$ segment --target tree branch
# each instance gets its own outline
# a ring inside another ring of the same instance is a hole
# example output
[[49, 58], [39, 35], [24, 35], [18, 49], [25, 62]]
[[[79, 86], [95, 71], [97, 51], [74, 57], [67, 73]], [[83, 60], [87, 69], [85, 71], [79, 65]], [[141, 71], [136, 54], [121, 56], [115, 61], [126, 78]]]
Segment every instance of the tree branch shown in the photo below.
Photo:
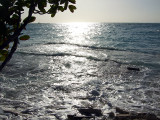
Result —
[[35, 3], [34, 4], [34, 0], [32, 0], [31, 3], [30, 10], [29, 8], [28, 16], [26, 20], [24, 22], [20, 27], [20, 28], [15, 31], [14, 34], [8, 37], [8, 40], [1, 45], [0, 46], [0, 50], [3, 50], [8, 44], [9, 46], [10, 41], [11, 42], [19, 36], [21, 32], [26, 26], [29, 22], [29, 20], [30, 20], [35, 9], [35, 8], [40, 0]]
[[29, 22], [35, 9], [35, 8], [40, 0], [38, 1], [36, 2], [38, 3], [34, 3], [34, 0], [32, 0], [30, 8], [28, 13], [28, 17], [27, 18], [24, 22], [20, 27], [19, 29], [19, 27], [21, 16], [20, 10], [18, 14], [19, 14], [19, 19], [17, 23], [17, 29], [12, 36], [11, 35], [5, 43], [0, 46], [0, 49], [4, 49], [11, 41], [14, 41], [14, 43], [12, 47], [10, 52], [9, 53], [7, 57], [3, 62], [0, 67], [0, 70], [1, 72], [4, 67], [9, 61], [12, 57], [13, 53], [16, 51], [18, 44], [18, 37], [23, 29], [24, 29]]
[[0, 71], [2, 71], [2, 70], [7, 63], [12, 57], [13, 53], [16, 51], [18, 43], [18, 38], [14, 40], [14, 43], [10, 52], [5, 60], [1, 65], [0, 67]]

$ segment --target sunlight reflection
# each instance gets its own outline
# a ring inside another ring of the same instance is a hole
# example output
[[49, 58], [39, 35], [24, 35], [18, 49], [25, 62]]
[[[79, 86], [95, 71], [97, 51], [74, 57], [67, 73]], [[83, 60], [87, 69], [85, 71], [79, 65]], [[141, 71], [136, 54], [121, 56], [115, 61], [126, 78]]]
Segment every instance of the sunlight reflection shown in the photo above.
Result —
[[94, 30], [93, 28], [94, 24], [93, 26], [94, 23], [67, 23], [63, 24], [66, 25], [67, 29], [67, 31], [65, 31], [69, 34], [67, 34], [67, 38], [66, 38], [68, 42], [76, 43], [81, 44], [86, 44], [90, 42], [89, 39], [90, 41], [90, 37]]

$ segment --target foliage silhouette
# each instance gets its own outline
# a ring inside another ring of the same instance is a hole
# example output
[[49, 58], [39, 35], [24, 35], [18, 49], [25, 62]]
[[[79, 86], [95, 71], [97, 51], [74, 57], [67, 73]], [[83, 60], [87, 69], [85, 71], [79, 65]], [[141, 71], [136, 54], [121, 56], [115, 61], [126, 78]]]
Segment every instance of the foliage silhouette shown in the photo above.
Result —
[[[22, 40], [27, 40], [31, 37], [28, 35], [24, 35], [22, 34], [22, 30], [24, 30], [28, 24], [35, 21], [36, 19], [37, 18], [32, 15], [37, 14], [43, 15], [44, 14], [50, 14], [53, 18], [59, 10], [60, 11], [62, 12], [68, 9], [72, 12], [75, 12], [73, 11], [77, 8], [73, 5], [76, 4], [76, 0], [0, 0], [0, 61], [2, 62], [0, 66], [0, 71], [2, 70], [7, 63], [12, 57], [18, 46], [19, 41]], [[22, 13], [23, 15], [26, 11], [28, 14], [26, 18], [24, 19], [22, 19]], [[28, 11], [24, 10], [26, 7]], [[11, 47], [10, 44], [10, 43], [13, 43]], [[49, 8], [46, 6], [50, 6]]]

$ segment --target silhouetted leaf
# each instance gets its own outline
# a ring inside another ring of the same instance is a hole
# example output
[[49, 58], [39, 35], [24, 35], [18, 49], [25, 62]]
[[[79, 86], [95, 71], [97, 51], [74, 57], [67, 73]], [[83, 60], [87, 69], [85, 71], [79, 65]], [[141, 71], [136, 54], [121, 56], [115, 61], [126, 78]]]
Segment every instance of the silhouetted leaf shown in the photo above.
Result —
[[51, 14], [51, 17], [54, 17], [55, 15], [56, 14]]
[[60, 3], [61, 4], [63, 4], [67, 1], [65, 0], [61, 0]]
[[50, 9], [48, 11], [50, 15], [51, 13], [51, 17], [54, 17], [57, 12], [58, 6], [52, 5]]
[[37, 18], [33, 16], [31, 17], [29, 22], [34, 22], [36, 19]]
[[4, 61], [6, 58], [8, 54], [8, 51], [6, 50], [0, 50], [0, 61]]
[[45, 13], [46, 12], [45, 8], [47, 5], [47, 1], [45, 0], [40, 0], [42, 1], [38, 3], [38, 7], [41, 12]]
[[21, 40], [27, 40], [31, 37], [28, 35], [24, 35], [19, 38]]
[[3, 55], [1, 56], [0, 57], [0, 61], [4, 61], [6, 58], [7, 57]]
[[[28, 22], [30, 23], [35, 21], [36, 19], [36, 17], [32, 16]], [[27, 17], [22, 21], [24, 22], [29, 18]]]
[[16, 14], [13, 14], [12, 18], [17, 19], [20, 17]]
[[72, 13], [73, 13], [76, 8], [74, 5], [69, 5], [69, 8]]
[[3, 55], [7, 55], [8, 53], [8, 51], [6, 50], [0, 50], [0, 54]]
[[61, 6], [59, 6], [58, 9], [59, 10], [62, 12], [64, 11], [64, 8]]

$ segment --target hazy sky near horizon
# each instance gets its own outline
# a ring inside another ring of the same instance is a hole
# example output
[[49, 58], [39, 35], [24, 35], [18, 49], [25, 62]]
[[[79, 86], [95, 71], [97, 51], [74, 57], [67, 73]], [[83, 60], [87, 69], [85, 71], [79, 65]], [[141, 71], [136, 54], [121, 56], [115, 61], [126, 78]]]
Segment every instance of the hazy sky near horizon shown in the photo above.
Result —
[[66, 11], [62, 13], [60, 12], [53, 18], [50, 17], [50, 15], [42, 15], [37, 16], [37, 18], [36, 22], [47, 23], [55, 23], [78, 22], [138, 22], [156, 23], [160, 23], [160, 0], [76, 0], [77, 3], [76, 4], [77, 10], [73, 13], [69, 12], [69, 10]]

